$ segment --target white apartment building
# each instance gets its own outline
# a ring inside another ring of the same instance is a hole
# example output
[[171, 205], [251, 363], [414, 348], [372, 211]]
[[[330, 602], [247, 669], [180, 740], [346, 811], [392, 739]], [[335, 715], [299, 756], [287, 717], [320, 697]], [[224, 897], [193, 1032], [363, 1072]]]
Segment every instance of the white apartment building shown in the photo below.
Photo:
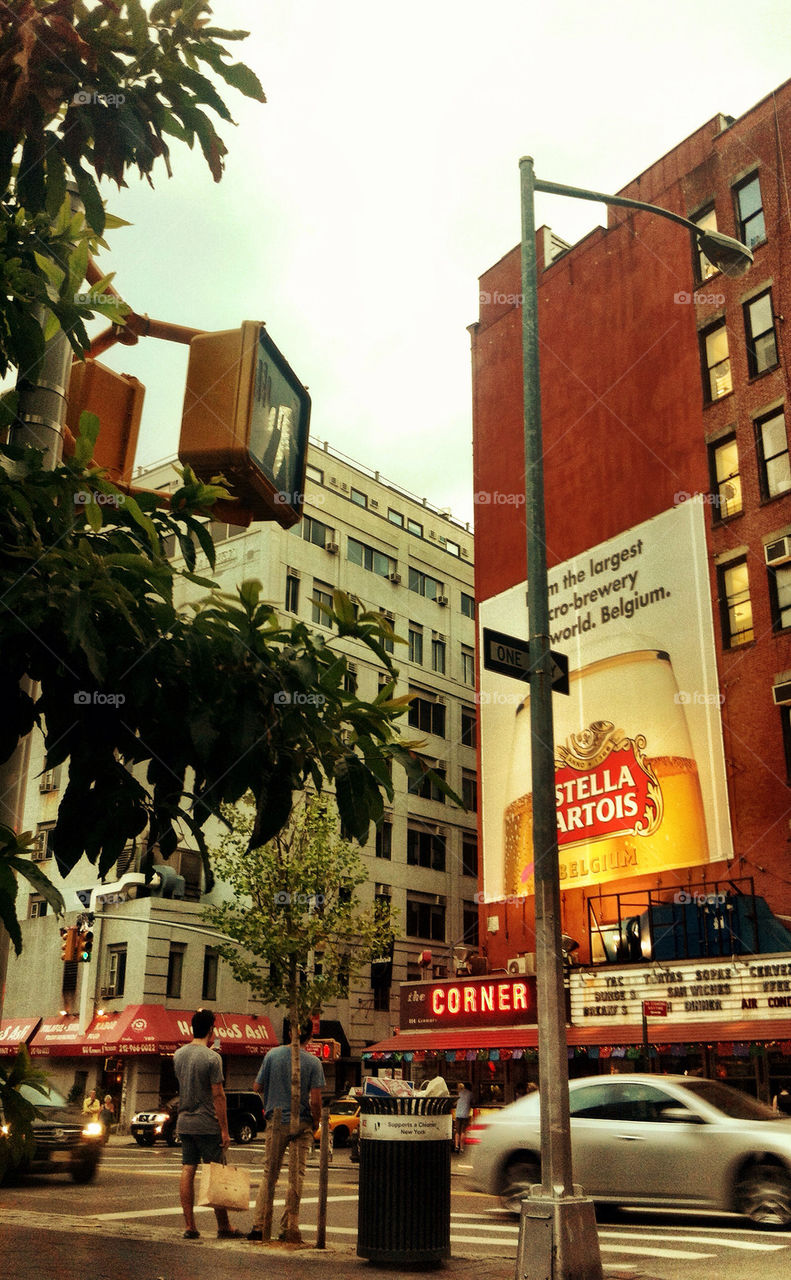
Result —
[[[327, 619], [318, 606], [339, 586], [367, 609], [382, 611], [407, 643], [394, 646], [399, 694], [413, 694], [405, 734], [423, 741], [422, 752], [466, 803], [466, 812], [425, 787], [410, 793], [404, 771], [394, 768], [395, 793], [383, 824], [360, 851], [369, 872], [361, 899], [388, 898], [399, 922], [392, 964], [368, 965], [350, 980], [348, 997], [322, 1012], [320, 1035], [340, 1042], [341, 1058], [326, 1069], [329, 1090], [340, 1093], [360, 1078], [362, 1050], [388, 1035], [397, 1023], [400, 982], [452, 974], [461, 951], [478, 943], [476, 724], [474, 657], [473, 535], [468, 527], [328, 447], [310, 444], [303, 521], [288, 532], [274, 523], [211, 527], [217, 548], [215, 577], [227, 592], [249, 577], [261, 580], [264, 596], [282, 613], [323, 629]], [[62, 964], [60, 926], [39, 896], [20, 887], [24, 950], [19, 961], [10, 958], [0, 1048], [32, 1022], [38, 1029], [28, 1034], [31, 1050], [64, 1091], [96, 1086], [115, 1095], [123, 1124], [136, 1111], [175, 1091], [170, 1054], [188, 1035], [189, 1014], [203, 1003], [225, 1013], [220, 1031], [229, 1089], [250, 1086], [264, 1049], [282, 1035], [282, 1011], [266, 1008], [233, 978], [201, 920], [202, 906], [223, 896], [222, 883], [204, 896], [200, 858], [186, 847], [173, 856], [165, 885], [139, 891], [135, 849], [129, 849], [102, 886], [86, 860], [60, 882], [48, 844], [61, 792], [58, 771], [47, 773], [41, 741], [33, 743], [24, 826], [38, 832], [37, 857], [65, 896], [69, 926], [88, 908], [95, 910], [91, 962]], [[344, 640], [360, 697], [372, 698], [386, 677], [384, 667], [364, 645]], [[146, 487], [179, 487], [173, 464], [163, 464], [135, 478]]]

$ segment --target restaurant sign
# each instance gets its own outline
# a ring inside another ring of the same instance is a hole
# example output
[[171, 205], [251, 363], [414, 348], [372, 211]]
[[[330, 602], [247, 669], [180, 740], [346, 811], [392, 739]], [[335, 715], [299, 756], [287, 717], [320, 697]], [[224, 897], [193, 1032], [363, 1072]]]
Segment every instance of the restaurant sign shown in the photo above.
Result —
[[402, 984], [400, 991], [400, 1031], [439, 1028], [446, 1030], [455, 1027], [517, 1026], [537, 1023], [535, 978], [527, 976], [484, 977]]

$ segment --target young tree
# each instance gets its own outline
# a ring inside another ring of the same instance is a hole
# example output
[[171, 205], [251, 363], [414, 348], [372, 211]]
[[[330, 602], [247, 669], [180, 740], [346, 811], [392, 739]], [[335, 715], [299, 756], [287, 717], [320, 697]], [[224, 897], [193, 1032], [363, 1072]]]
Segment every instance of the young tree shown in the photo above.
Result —
[[[326, 1003], [347, 992], [350, 976], [390, 947], [394, 920], [378, 905], [363, 911], [356, 900], [356, 890], [368, 878], [356, 847], [340, 836], [336, 807], [325, 796], [303, 795], [288, 826], [265, 845], [247, 849], [254, 824], [252, 808], [238, 807], [228, 818], [233, 827], [211, 857], [218, 875], [232, 891], [231, 898], [203, 912], [208, 921], [236, 942], [218, 946], [239, 981], [247, 984], [254, 996], [288, 1011], [292, 1062], [291, 1095], [291, 1133], [298, 1133], [300, 1088], [299, 1029], [307, 1017], [316, 1016]], [[289, 1223], [287, 1237], [298, 1238], [297, 1203], [297, 1153], [292, 1142], [289, 1165]]]

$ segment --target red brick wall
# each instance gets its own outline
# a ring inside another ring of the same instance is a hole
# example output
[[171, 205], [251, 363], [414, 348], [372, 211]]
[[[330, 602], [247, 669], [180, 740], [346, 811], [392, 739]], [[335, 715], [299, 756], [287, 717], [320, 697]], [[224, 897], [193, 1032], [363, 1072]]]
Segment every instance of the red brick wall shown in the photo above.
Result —
[[[540, 274], [539, 315], [548, 554], [549, 567], [672, 506], [680, 494], [710, 491], [706, 443], [727, 428], [736, 429], [744, 496], [744, 513], [719, 525], [709, 511], [708, 534], [726, 758], [736, 859], [731, 867], [712, 865], [709, 877], [751, 875], [775, 912], [791, 915], [791, 809], [779, 714], [770, 697], [774, 676], [791, 668], [791, 632], [772, 633], [763, 542], [791, 524], [791, 496], [761, 503], [752, 415], [787, 395], [786, 329], [777, 319], [780, 367], [751, 381], [748, 376], [742, 301], [771, 282], [775, 315], [791, 317], [789, 207], [782, 176], [791, 170], [791, 81], [720, 133], [722, 118], [714, 118], [624, 190], [687, 216], [715, 198], [719, 230], [735, 235], [732, 184], [758, 167], [768, 236], [747, 276], [735, 281], [717, 275], [697, 288], [703, 296], [724, 295], [725, 303], [681, 303], [676, 295], [694, 290], [692, 244], [682, 229], [652, 215], [613, 209], [608, 230], [596, 230]], [[513, 249], [480, 278], [480, 318], [472, 330], [476, 568], [476, 597], [482, 602], [525, 578], [523, 479], [521, 332], [519, 248]], [[747, 546], [756, 641], [735, 651], [721, 649], [715, 557]], [[725, 311], [735, 392], [704, 407], [697, 329]], [[482, 907], [481, 936], [489, 939], [490, 962], [496, 967], [518, 951], [534, 949], [531, 903], [498, 910], [503, 924], [496, 935], [487, 934], [486, 919], [496, 908]], [[564, 892], [564, 929], [584, 943], [587, 937], [586, 890]], [[607, 886], [607, 892], [641, 887], [634, 879]]]

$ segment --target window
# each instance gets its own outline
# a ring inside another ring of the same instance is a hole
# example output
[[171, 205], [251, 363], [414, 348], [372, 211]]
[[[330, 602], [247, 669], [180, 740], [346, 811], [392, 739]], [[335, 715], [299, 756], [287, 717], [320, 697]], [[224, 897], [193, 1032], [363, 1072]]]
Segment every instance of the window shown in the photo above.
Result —
[[768, 569], [769, 591], [773, 630], [778, 631], [791, 628], [791, 564]]
[[108, 947], [108, 989], [115, 996], [123, 996], [125, 988], [125, 980], [127, 956], [127, 945]]
[[477, 718], [476, 709], [463, 706], [461, 708], [461, 744], [466, 746], [477, 747]]
[[286, 576], [285, 607], [287, 612], [297, 613], [299, 605], [299, 589], [300, 581], [298, 576], [288, 572]]
[[[382, 635], [381, 642], [383, 649], [390, 654], [394, 654], [394, 643], [395, 645], [394, 635]], [[393, 628], [395, 621], [394, 615], [389, 611], [384, 608], [380, 608], [379, 612], [382, 618]]]
[[375, 843], [375, 857], [383, 859], [390, 860], [392, 855], [392, 822], [385, 820], [376, 828]]
[[308, 515], [303, 515], [301, 522], [294, 526], [294, 532], [304, 540], [314, 545], [324, 547], [334, 542], [334, 529], [322, 522]]
[[422, 627], [415, 623], [410, 622], [409, 627], [409, 661], [422, 665], [423, 661], [423, 634]]
[[211, 521], [208, 526], [211, 538], [215, 545], [232, 537], [249, 532], [249, 529], [245, 526], [239, 526], [222, 522]]
[[355, 664], [347, 663], [343, 678], [343, 686], [344, 692], [355, 697], [357, 691], [358, 684], [357, 679], [357, 669]]
[[736, 213], [737, 217], [737, 238], [750, 248], [766, 240], [765, 222], [758, 174], [754, 173], [735, 188]]
[[444, 897], [412, 894], [407, 893], [406, 936], [444, 942], [445, 938], [445, 906]]
[[428, 831], [420, 830], [410, 827], [407, 833], [407, 865], [419, 866], [436, 871], [444, 871], [446, 867], [446, 838]]
[[444, 639], [436, 638], [432, 638], [431, 650], [432, 662], [432, 670], [439, 674], [445, 674], [446, 664], [446, 645]]
[[445, 737], [445, 718], [446, 708], [444, 704], [421, 694], [411, 688], [409, 692], [415, 694], [409, 704], [408, 721], [409, 725], [426, 733], [431, 733], [441, 737]]
[[421, 538], [423, 537], [423, 528], [422, 524], [410, 518], [407, 518], [407, 531], [414, 535]]
[[351, 537], [347, 537], [347, 557], [349, 561], [381, 576], [388, 577], [395, 571], [395, 562], [390, 556]]
[[401, 513], [391, 508], [388, 508], [388, 521], [397, 526], [403, 528], [404, 526], [404, 517]]
[[184, 958], [186, 948], [185, 944], [171, 943], [169, 952], [166, 985], [166, 997], [171, 998], [180, 998], [181, 994]]
[[41, 918], [47, 914], [48, 906], [46, 899], [36, 894], [30, 894], [28, 901], [28, 918], [32, 919]]
[[477, 812], [477, 773], [463, 768], [462, 773], [462, 799], [466, 809], [472, 812]]
[[204, 1000], [215, 1001], [217, 997], [217, 983], [219, 955], [216, 949], [209, 947], [205, 947], [204, 954], [202, 984], [202, 993], [201, 998]]
[[469, 946], [477, 947], [479, 943], [479, 914], [477, 904], [465, 899], [462, 904], [462, 913], [463, 943]]
[[669, 1107], [677, 1108], [677, 1100], [655, 1086], [635, 1082], [621, 1081], [616, 1084], [595, 1084], [570, 1093], [570, 1114], [575, 1117], [618, 1122], [662, 1122], [662, 1112]]
[[32, 853], [32, 861], [43, 861], [53, 858], [53, 842], [55, 823], [49, 823], [47, 824], [39, 824], [36, 835]]
[[752, 641], [754, 636], [746, 557], [719, 567], [719, 588], [723, 643], [726, 648], [733, 648]]
[[444, 595], [444, 583], [429, 575], [410, 566], [409, 573], [409, 590], [428, 598], [435, 600]]
[[61, 776], [61, 765], [54, 768], [49, 768], [46, 760], [44, 770], [40, 776], [39, 783], [39, 791], [42, 793], [48, 793], [59, 789]]
[[461, 550], [459, 544], [447, 538], [444, 543], [444, 547], [446, 552], [460, 558]]
[[791, 704], [787, 704], [780, 707], [783, 741], [786, 765], [786, 777], [787, 781], [791, 786]]
[[767, 290], [744, 304], [745, 327], [747, 342], [748, 367], [751, 376], [756, 376], [778, 365], [778, 354], [773, 312], [771, 290]]
[[700, 334], [704, 374], [704, 397], [707, 402], [711, 403], [732, 391], [732, 379], [730, 366], [727, 330], [724, 319]]
[[465, 832], [462, 836], [462, 874], [478, 878], [478, 847], [477, 834], [472, 832]]
[[350, 498], [352, 502], [361, 507], [367, 508], [368, 502], [367, 495], [358, 489], [352, 487], [350, 490]]
[[321, 606], [330, 610], [333, 604], [332, 587], [328, 584], [314, 580], [312, 603], [312, 623], [326, 626], [330, 625], [326, 614]]
[[474, 650], [468, 646], [461, 645], [462, 682], [474, 688], [475, 678]]
[[310, 464], [307, 464], [305, 470], [305, 476], [307, 480], [310, 480], [319, 485], [323, 485], [324, 478], [322, 470]]
[[[711, 263], [700, 248], [696, 240], [695, 278], [700, 283], [718, 273], [718, 268]], [[717, 225], [716, 210], [713, 204], [691, 219], [698, 227], [705, 231], [717, 231]]]
[[[445, 794], [438, 785], [436, 779], [425, 774], [421, 776], [410, 783], [408, 789], [411, 794], [443, 804], [445, 803]], [[435, 774], [444, 781], [446, 777], [446, 769], [442, 766], [428, 761], [422, 758], [423, 764], [432, 769]]]
[[460, 602], [462, 615], [472, 619], [475, 617], [475, 601], [473, 596], [465, 592], [461, 592]]
[[724, 519], [742, 512], [742, 486], [739, 467], [738, 449], [735, 436], [731, 435], [709, 445], [709, 456], [712, 491], [716, 501], [714, 506], [715, 518]]
[[781, 407], [765, 417], [757, 420], [755, 425], [762, 499], [767, 500], [787, 492], [791, 487], [791, 467], [789, 463], [788, 442], [784, 411]]

